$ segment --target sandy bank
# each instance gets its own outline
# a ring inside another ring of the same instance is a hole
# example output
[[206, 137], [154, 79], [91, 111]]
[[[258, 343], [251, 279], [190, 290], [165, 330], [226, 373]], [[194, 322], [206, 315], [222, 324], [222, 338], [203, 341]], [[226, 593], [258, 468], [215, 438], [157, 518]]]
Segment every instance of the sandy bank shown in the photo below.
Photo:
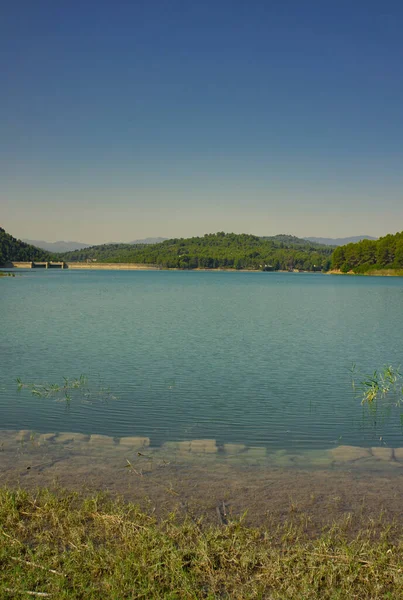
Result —
[[69, 269], [104, 270], [158, 270], [158, 266], [141, 264], [131, 263], [90, 263], [68, 262], [66, 264]]
[[363, 273], [356, 273], [352, 270], [345, 273], [338, 269], [328, 270], [327, 274], [334, 275], [340, 275], [373, 276], [392, 276], [399, 277], [403, 276], [403, 269], [383, 269], [373, 270]]

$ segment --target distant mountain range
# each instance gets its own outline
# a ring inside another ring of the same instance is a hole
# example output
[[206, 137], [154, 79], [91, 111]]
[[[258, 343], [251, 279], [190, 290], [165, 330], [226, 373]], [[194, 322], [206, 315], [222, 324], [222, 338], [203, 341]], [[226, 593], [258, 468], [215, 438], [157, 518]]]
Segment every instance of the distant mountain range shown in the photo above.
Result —
[[129, 243], [134, 244], [153, 244], [160, 243], [168, 239], [169, 238], [157, 237], [147, 237], [147, 238], [135, 240]]
[[49, 242], [41, 240], [36, 240], [22, 239], [23, 242], [50, 252], [55, 253], [61, 252], [65, 252], [87, 248], [91, 245], [83, 243], [71, 241], [63, 241]]
[[0, 226], [0, 265], [6, 264], [10, 261], [49, 261], [53, 259], [52, 254], [42, 249], [26, 243], [13, 237], [13, 236], [9, 234]]
[[[94, 246], [91, 244], [72, 241], [63, 241], [49, 242], [41, 240], [34, 240], [24, 239], [21, 241], [52, 253], [61, 253], [88, 248]], [[341, 246], [350, 243], [354, 243], [364, 239], [376, 240], [377, 238], [365, 235], [357, 236], [342, 238], [332, 238], [312, 237], [302, 238], [319, 244], [335, 246]], [[161, 243], [169, 238], [157, 237], [146, 237], [148, 238], [134, 240], [128, 243], [133, 244], [152, 244]], [[268, 239], [270, 238], [262, 237], [262, 239]], [[284, 236], [287, 237], [294, 237], [292, 236]]]
[[360, 241], [364, 239], [374, 240], [379, 239], [374, 237], [365, 235], [355, 236], [343, 238], [333, 238], [313, 237], [309, 237], [303, 238], [310, 241], [315, 242], [320, 244], [336, 246], [341, 246], [345, 245], [349, 243], [355, 243]]
[[[63, 241], [49, 242], [41, 240], [34, 240], [22, 239], [23, 242], [42, 249], [54, 253], [62, 253], [77, 250], [81, 250], [93, 246], [92, 244], [78, 242], [72, 241]], [[155, 238], [150, 237], [148, 238], [131, 241], [130, 244], [152, 244], [159, 243], [163, 241], [168, 238], [157, 237]]]

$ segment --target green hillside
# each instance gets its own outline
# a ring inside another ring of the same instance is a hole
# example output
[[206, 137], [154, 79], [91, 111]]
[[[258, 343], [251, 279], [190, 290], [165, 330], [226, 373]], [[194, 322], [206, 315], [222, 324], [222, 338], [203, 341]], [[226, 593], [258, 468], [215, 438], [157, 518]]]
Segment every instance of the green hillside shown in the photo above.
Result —
[[[81, 262], [91, 259], [100, 262], [137, 262], [131, 259], [132, 254], [137, 250], [143, 248], [146, 244], [140, 244], [123, 243], [119, 244], [104, 244], [87, 247], [83, 249], [75, 250], [58, 254], [58, 257], [68, 262]], [[128, 259], [122, 258], [128, 256]]]
[[357, 243], [352, 243], [336, 248], [332, 256], [332, 268], [347, 272], [352, 271], [356, 273], [363, 273], [380, 270], [394, 270], [403, 269], [403, 232], [393, 234], [389, 234], [377, 240], [363, 240]]
[[0, 265], [4, 265], [9, 261], [48, 261], [53, 259], [54, 255], [48, 252], [23, 242], [6, 233], [4, 229], [0, 227]]
[[92, 259], [101, 262], [129, 262], [147, 264], [155, 264], [165, 268], [193, 269], [200, 268], [266, 269], [283, 270], [295, 269], [308, 270], [327, 270], [331, 262], [332, 248], [292, 236], [282, 235], [263, 238], [248, 234], [239, 234], [219, 232], [215, 234], [207, 234], [202, 237], [183, 238], [166, 240], [160, 243], [147, 245], [115, 244], [97, 246], [58, 255], [64, 260], [70, 262]]

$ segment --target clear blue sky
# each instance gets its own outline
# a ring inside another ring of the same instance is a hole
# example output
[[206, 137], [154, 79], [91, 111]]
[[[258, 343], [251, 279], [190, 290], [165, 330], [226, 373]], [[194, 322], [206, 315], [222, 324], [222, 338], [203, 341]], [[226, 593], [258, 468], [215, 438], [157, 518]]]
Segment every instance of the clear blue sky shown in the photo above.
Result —
[[343, 0], [213, 1], [139, 0], [2, 0], [0, 12], [0, 179], [1, 223], [12, 235], [37, 239], [72, 239], [92, 243], [123, 241], [149, 236], [188, 236], [221, 230], [262, 234], [291, 233], [297, 235], [344, 236], [364, 233], [377, 236], [403, 229], [403, 5], [401, 1]]

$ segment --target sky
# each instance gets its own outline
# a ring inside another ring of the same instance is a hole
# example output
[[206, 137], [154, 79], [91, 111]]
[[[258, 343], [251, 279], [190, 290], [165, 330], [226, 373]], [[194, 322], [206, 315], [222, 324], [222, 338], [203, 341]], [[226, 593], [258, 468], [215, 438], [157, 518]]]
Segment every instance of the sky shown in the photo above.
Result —
[[364, 234], [378, 236], [403, 230], [403, 2], [397, 1], [348, 0], [272, 0], [113, 0], [2, 0], [0, 14], [0, 225], [15, 237], [53, 241], [64, 239], [96, 244], [112, 241], [129, 241], [150, 236], [185, 237], [219, 231], [274, 235], [282, 232], [302, 236], [339, 237]]

